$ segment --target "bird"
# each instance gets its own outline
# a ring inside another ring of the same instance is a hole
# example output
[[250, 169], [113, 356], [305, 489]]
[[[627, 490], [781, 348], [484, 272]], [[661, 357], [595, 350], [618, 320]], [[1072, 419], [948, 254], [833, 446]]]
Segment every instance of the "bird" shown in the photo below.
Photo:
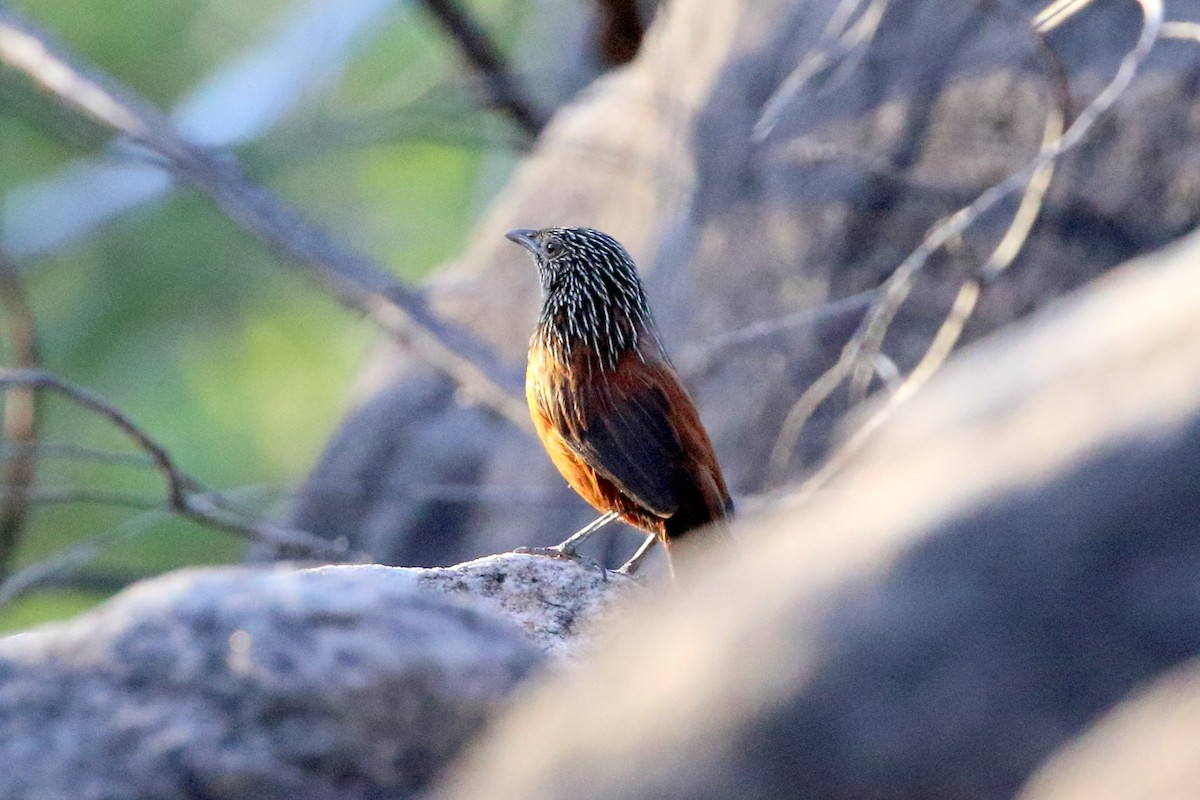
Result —
[[617, 239], [586, 226], [511, 230], [505, 236], [533, 254], [541, 290], [541, 307], [529, 348], [526, 376], [526, 396], [537, 436], [565, 481], [602, 516], [561, 543], [535, 552], [575, 559], [578, 545], [617, 517], [649, 535], [621, 572], [632, 574], [657, 541], [663, 544], [672, 576], [676, 572], [670, 546], [694, 530], [706, 527], [721, 532], [734, 507], [709, 437], [692, 402], [664, 348], [634, 261]]

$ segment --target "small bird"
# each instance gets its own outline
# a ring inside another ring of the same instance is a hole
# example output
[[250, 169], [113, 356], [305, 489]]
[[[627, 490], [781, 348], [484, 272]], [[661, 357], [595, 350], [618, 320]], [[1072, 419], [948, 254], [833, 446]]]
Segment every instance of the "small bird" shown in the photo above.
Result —
[[662, 345], [634, 263], [623, 246], [607, 234], [588, 228], [513, 229], [506, 237], [533, 253], [542, 292], [542, 307], [530, 345], [526, 378], [526, 394], [535, 429], [549, 456], [569, 485], [603, 515], [559, 545], [541, 552], [573, 558], [579, 543], [618, 517], [651, 535], [621, 571], [631, 574], [656, 541], [662, 541], [673, 573], [670, 544], [694, 529], [724, 520], [734, 508], [708, 436]]

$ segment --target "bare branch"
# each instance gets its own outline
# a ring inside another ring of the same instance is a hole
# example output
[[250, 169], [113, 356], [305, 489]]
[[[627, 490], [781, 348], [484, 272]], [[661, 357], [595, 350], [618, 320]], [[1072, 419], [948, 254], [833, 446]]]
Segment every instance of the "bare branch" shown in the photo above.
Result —
[[[532, 505], [577, 508], [577, 503], [561, 491], [543, 486], [525, 486], [452, 483], [421, 483], [394, 480], [372, 485], [373, 490], [387, 491], [389, 498], [404, 499], [414, 502], [434, 502], [472, 506], [479, 505], [511, 505], [525, 507]], [[310, 478], [306, 483], [308, 490], [324, 496], [344, 495], [348, 497], [361, 496], [362, 487], [354, 481]]]
[[[896, 269], [883, 284], [883, 295], [867, 314], [857, 330], [844, 347], [838, 361], [802, 394], [786, 418], [771, 454], [768, 470], [769, 482], [778, 483], [783, 477], [804, 425], [818, 407], [854, 370], [864, 352], [870, 353], [875, 340], [879, 340], [908, 294], [917, 275], [933, 254], [963, 232], [1004, 198], [1024, 186], [1026, 197], [1006, 236], [980, 272], [987, 279], [1002, 271], [1016, 254], [1032, 222], [1028, 217], [1030, 210], [1035, 217], [1045, 190], [1037, 187], [1058, 157], [1077, 146], [1096, 121], [1125, 91], [1159, 38], [1163, 17], [1162, 0], [1138, 0], [1143, 12], [1143, 26], [1136, 44], [1123, 58], [1114, 76], [1063, 134], [1044, 144], [1037, 155], [1026, 167], [984, 191], [970, 204], [936, 225], [917, 248]], [[1082, 4], [1069, 2], [1055, 4], [1055, 26], [1088, 4], [1085, 0]], [[943, 327], [953, 321], [954, 311]], [[1047, 130], [1051, 130], [1052, 120], [1047, 123]]]
[[789, 103], [812, 83], [827, 78], [831, 81], [821, 88], [826, 88], [853, 67], [874, 38], [890, 0], [842, 0], [829, 19], [818, 43], [783, 81], [766, 102], [752, 132], [755, 141], [763, 141], [770, 135]]
[[[67, 489], [59, 493], [63, 502], [109, 502], [144, 509], [141, 513], [122, 521], [117, 526], [89, 536], [52, 556], [21, 569], [0, 585], [0, 607], [39, 589], [54, 587], [84, 588], [102, 592], [116, 591], [144, 576], [131, 574], [96, 581], [96, 574], [77, 574], [88, 564], [107, 550], [149, 530], [152, 526], [178, 515], [161, 501], [137, 496], [82, 492]], [[223, 497], [234, 495], [241, 497], [262, 492], [266, 486], [243, 486], [223, 493]]]
[[86, 390], [67, 383], [47, 372], [40, 370], [19, 370], [5, 369], [0, 371], [0, 386], [20, 386], [52, 391], [66, 397], [75, 403], [110, 422], [130, 439], [142, 450], [147, 453], [164, 478], [169, 505], [181, 509], [188, 488], [196, 484], [178, 471], [167, 452], [134, 424], [123, 412]]
[[[143, 510], [165, 508], [162, 498], [125, 492], [91, 489], [41, 487], [24, 495], [30, 505], [51, 505], [82, 504], [121, 507]], [[8, 493], [0, 493], [0, 499], [6, 498]]]
[[328, 153], [407, 141], [426, 141], [468, 149], [502, 149], [508, 152], [525, 152], [531, 148], [528, 139], [507, 124], [481, 112], [476, 106], [464, 103], [444, 85], [438, 85], [398, 107], [350, 115], [340, 114], [308, 121], [304, 125], [282, 130], [248, 149], [254, 163], [262, 170], [268, 173], [284, 165], [300, 162]]
[[946, 360], [959, 338], [978, 301], [982, 287], [978, 279], [970, 279], [962, 284], [948, 314], [922, 359], [910, 374], [888, 397], [885, 403], [862, 424], [854, 432], [822, 467], [805, 480], [796, 495], [796, 499], [802, 499], [820, 488], [846, 464], [895, 409], [918, 392]]
[[110, 530], [90, 537], [46, 559], [19, 570], [0, 584], [0, 606], [5, 605], [44, 586], [60, 580], [63, 576], [78, 570], [99, 556], [106, 549], [136, 536], [169, 515], [166, 508], [144, 512], [129, 518]]
[[1032, 24], [1034, 29], [1040, 33], [1048, 33], [1061, 25], [1089, 6], [1093, 0], [1054, 0], [1042, 9], [1033, 19]]
[[[2, 425], [4, 441], [22, 448], [23, 454], [10, 460], [5, 471], [4, 496], [0, 501], [0, 582], [8, 574], [29, 513], [29, 493], [36, 476], [36, 451], [30, 447], [36, 444], [40, 417], [37, 393], [28, 387], [16, 387], [5, 393]], [[30, 370], [40, 365], [35, 323], [20, 274], [0, 249], [0, 306], [4, 311], [15, 365]]]
[[[1040, 212], [1053, 176], [1055, 161], [1051, 160], [1033, 173], [1026, 186], [1019, 206], [1004, 235], [987, 260], [977, 271], [985, 282], [992, 280], [1011, 265], [1022, 248]], [[1028, 24], [1024, 16], [1017, 16], [1012, 20], [1030, 34], [1039, 53], [1045, 56], [1050, 86], [1058, 106], [1051, 106], [1044, 124], [1039, 153], [1060, 138], [1070, 115], [1070, 92], [1062, 62], [1047, 44], [1043, 35]], [[864, 344], [854, 368], [850, 383], [850, 402], [855, 405], [865, 399], [886, 335], [912, 287], [911, 280], [906, 287], [894, 295], [885, 311], [864, 334]], [[1006, 5], [998, 5], [992, 12], [1003, 12], [1007, 16], [1018, 12]], [[955, 237], [947, 245], [961, 240]]]
[[478, 74], [487, 90], [491, 105], [507, 114], [530, 138], [537, 139], [546, 123], [548, 117], [532, 100], [526, 88], [511, 70], [505, 57], [475, 21], [453, 0], [422, 0], [423, 5], [456, 44], [461, 54]]
[[98, 449], [67, 442], [52, 442], [40, 441], [35, 443], [19, 444], [6, 444], [0, 447], [0, 459], [15, 459], [24, 457], [28, 454], [35, 454], [39, 459], [50, 458], [59, 458], [89, 461], [136, 468], [154, 468], [154, 463], [143, 454], [124, 453]]
[[68, 107], [151, 152], [176, 175], [204, 191], [235, 222], [306, 268], [305, 273], [347, 305], [364, 312], [386, 331], [408, 343], [419, 356], [457, 382], [473, 400], [489, 406], [525, 432], [533, 430], [521, 395], [519, 371], [502, 365], [493, 350], [472, 334], [443, 320], [429, 308], [423, 297], [375, 266], [369, 260], [310, 224], [301, 214], [264, 188], [249, 181], [230, 158], [213, 155], [184, 141], [161, 111], [94, 69], [86, 68], [12, 11], [0, 5], [0, 62], [30, 77]]
[[1194, 42], [1200, 42], [1200, 23], [1195, 22], [1173, 21], [1163, 23], [1161, 34], [1163, 38], [1189, 41]]
[[777, 318], [757, 321], [738, 329], [710, 337], [699, 344], [683, 350], [677, 360], [679, 368], [683, 373], [693, 375], [702, 374], [729, 351], [738, 347], [758, 343], [762, 340], [787, 331], [846, 316], [863, 313], [880, 294], [880, 289], [871, 289], [812, 308], [803, 309]]
[[24, 386], [57, 393], [104, 419], [117, 428], [149, 456], [163, 478], [167, 498], [166, 507], [177, 514], [205, 525], [284, 550], [337, 560], [357, 557], [344, 542], [331, 542], [307, 532], [287, 528], [268, 521], [249, 522], [215, 502], [212, 493], [204, 491], [199, 483], [181, 471], [164, 448], [144, 432], [121, 411], [87, 390], [70, 384], [49, 373], [38, 370], [0, 370], [0, 386]]

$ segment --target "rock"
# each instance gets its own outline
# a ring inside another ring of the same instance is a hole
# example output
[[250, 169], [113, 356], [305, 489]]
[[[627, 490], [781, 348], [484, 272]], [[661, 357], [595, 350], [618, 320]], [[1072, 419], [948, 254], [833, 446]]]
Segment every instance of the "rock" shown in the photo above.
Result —
[[544, 658], [541, 651], [565, 652], [586, 617], [606, 605], [598, 596], [618, 586], [583, 566], [535, 557], [507, 556], [447, 570], [417, 571], [377, 566], [341, 566], [307, 570], [250, 568], [184, 571], [137, 585], [81, 618], [0, 640], [0, 797], [75, 800], [132, 797], [177, 798], [402, 798], [423, 788]]
[[[435, 795], [440, 800], [671, 798], [940, 800], [1010, 798], [1047, 758], [1137, 689], [1200, 653], [1200, 319], [1200, 234], [1119, 271], [1016, 328], [966, 349], [894, 416], [823, 491], [741, 522], [742, 553], [659, 607], [622, 620], [620, 633], [580, 669], [559, 677], [495, 724]], [[1162, 741], [1141, 740], [1128, 751], [1152, 753]]]
[[1196, 735], [1200, 728], [1200, 663], [1194, 660], [1137, 693], [1135, 697], [1121, 704], [1085, 734], [1067, 745], [1039, 770], [1018, 796], [1018, 800], [1192, 800], [1200, 783], [1200, 743]]
[[638, 584], [626, 576], [592, 567], [538, 555], [505, 554], [487, 557], [449, 568], [414, 570], [422, 587], [454, 595], [481, 599], [503, 616], [517, 623], [532, 643], [549, 655], [559, 658], [579, 658], [591, 648], [591, 628], [613, 612], [613, 606], [625, 595], [639, 590]]

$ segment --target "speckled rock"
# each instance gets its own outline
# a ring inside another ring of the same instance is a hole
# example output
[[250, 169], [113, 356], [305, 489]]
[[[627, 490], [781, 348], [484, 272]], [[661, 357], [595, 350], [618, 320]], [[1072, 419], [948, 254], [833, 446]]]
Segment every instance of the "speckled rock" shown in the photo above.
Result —
[[477, 598], [518, 624], [536, 646], [552, 656], [575, 658], [585, 653], [591, 641], [588, 633], [593, 623], [608, 615], [621, 597], [640, 590], [639, 584], [624, 575], [545, 556], [510, 553], [487, 557], [452, 567], [414, 570], [421, 586], [454, 595]]
[[[544, 657], [519, 627], [494, 612], [506, 602], [472, 598], [469, 592], [431, 592], [438, 577], [381, 566], [342, 566], [308, 570], [250, 568], [184, 571], [137, 585], [95, 611], [73, 620], [0, 640], [0, 797], [48, 800], [119, 798], [349, 798], [406, 797], [424, 787]], [[531, 577], [500, 581], [501, 563], [488, 566], [493, 582], [519, 586], [532, 598]], [[548, 638], [553, 625], [538, 625], [528, 602], [520, 613], [521, 623]], [[549, 576], [588, 571], [564, 562], [539, 573]], [[586, 603], [557, 627], [566, 636]]]

